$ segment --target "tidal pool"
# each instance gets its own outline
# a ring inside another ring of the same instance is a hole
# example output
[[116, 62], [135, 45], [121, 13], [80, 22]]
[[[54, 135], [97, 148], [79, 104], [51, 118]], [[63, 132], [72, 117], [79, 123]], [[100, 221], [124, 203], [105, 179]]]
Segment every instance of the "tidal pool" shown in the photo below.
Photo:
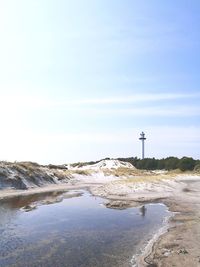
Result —
[[131, 260], [134, 254], [140, 253], [145, 243], [162, 225], [164, 218], [169, 215], [166, 206], [158, 204], [149, 204], [139, 208], [130, 208], [122, 210], [112, 209], [106, 208], [103, 204], [105, 200], [91, 195], [87, 192], [77, 192], [77, 196], [73, 196], [74, 192], [69, 192], [64, 194], [47, 194], [13, 198], [6, 201], [0, 201], [0, 267], [8, 267], [12, 266], [19, 267], [91, 267], [126, 267], [131, 266]]

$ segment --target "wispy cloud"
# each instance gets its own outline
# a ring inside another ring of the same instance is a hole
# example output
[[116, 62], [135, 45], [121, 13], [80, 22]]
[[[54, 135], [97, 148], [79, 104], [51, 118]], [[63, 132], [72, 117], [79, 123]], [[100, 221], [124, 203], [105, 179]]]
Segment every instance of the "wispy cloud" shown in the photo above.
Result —
[[2, 103], [1, 107], [9, 104], [9, 106], [14, 107], [18, 106], [34, 108], [43, 107], [76, 106], [80, 106], [84, 105], [91, 106], [95, 105], [126, 104], [136, 103], [138, 104], [146, 102], [156, 102], [168, 100], [174, 100], [193, 99], [200, 98], [200, 93], [148, 93], [144, 94], [144, 93], [140, 94], [136, 94], [122, 95], [117, 97], [113, 96], [96, 98], [89, 97], [80, 99], [76, 97], [77, 98], [69, 98], [65, 97], [63, 100], [58, 97], [53, 99], [50, 97], [41, 96], [37, 95], [5, 95], [7, 94], [0, 95]]
[[123, 107], [125, 108], [107, 108], [101, 109], [97, 107], [93, 108], [88, 108], [83, 111], [87, 113], [95, 115], [108, 115], [117, 116], [121, 115], [128, 116], [147, 117], [151, 116], [158, 117], [172, 117], [176, 116], [179, 117], [200, 116], [200, 108], [199, 106], [187, 105], [170, 105], [166, 107], [164, 107], [160, 105], [157, 105], [153, 107], [146, 106], [144, 107], [129, 108]]
[[[130, 103], [149, 102], [166, 100], [170, 100], [183, 99], [200, 97], [200, 92], [199, 94], [195, 93], [196, 94], [188, 93], [190, 94], [184, 93], [173, 93], [153, 93], [151, 94], [139, 94], [129, 95], [118, 97], [97, 98], [93, 98], [81, 99], [82, 100], [77, 99], [74, 101], [72, 100], [71, 104], [89, 104], [93, 105], [110, 104], [125, 104]], [[63, 104], [65, 103], [64, 101]]]
[[200, 93], [174, 93], [176, 94], [168, 93], [159, 93], [157, 94], [138, 94], [119, 97], [95, 98], [90, 98], [80, 99], [76, 98], [70, 99], [59, 99], [61, 98], [53, 99], [45, 96], [40, 97], [36, 95], [30, 96], [22, 95], [14, 96], [1, 96], [0, 112], [4, 115], [1, 120], [3, 124], [8, 126], [11, 119], [17, 127], [22, 119], [27, 120], [31, 114], [33, 116], [35, 112], [44, 112], [48, 118], [48, 113], [56, 112], [57, 119], [59, 119], [59, 113], [63, 118], [63, 112], [67, 118], [72, 111], [76, 119], [80, 114], [89, 117], [101, 116], [106, 117], [110, 116], [138, 117], [144, 118], [153, 117], [161, 118], [162, 117], [175, 117], [179, 118], [196, 116], [200, 116], [200, 107], [192, 101], [184, 101], [187, 100], [195, 100], [200, 98]]

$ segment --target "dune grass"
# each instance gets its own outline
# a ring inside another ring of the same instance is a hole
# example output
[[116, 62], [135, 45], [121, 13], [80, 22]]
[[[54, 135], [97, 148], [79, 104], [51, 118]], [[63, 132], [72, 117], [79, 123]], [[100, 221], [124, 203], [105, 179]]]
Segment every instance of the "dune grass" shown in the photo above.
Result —
[[106, 169], [102, 169], [103, 172], [105, 176], [114, 175], [112, 176], [121, 177], [127, 177], [132, 176], [139, 175], [144, 172], [143, 171], [135, 169], [135, 168], [120, 167], [118, 168]]
[[74, 174], [85, 175], [86, 176], [91, 175], [92, 172], [89, 170], [72, 170], [70, 171]]
[[166, 180], [174, 180], [176, 176], [168, 174], [165, 174], [161, 175], [144, 175], [137, 177], [138, 176], [134, 177], [131, 177], [124, 180], [121, 180], [122, 183], [149, 183], [153, 182], [155, 183]]

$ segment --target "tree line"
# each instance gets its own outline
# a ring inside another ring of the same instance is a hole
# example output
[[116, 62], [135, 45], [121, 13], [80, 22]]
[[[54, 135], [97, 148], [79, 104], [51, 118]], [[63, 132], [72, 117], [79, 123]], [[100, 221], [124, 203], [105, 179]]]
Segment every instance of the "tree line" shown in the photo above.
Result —
[[200, 171], [200, 160], [196, 160], [191, 157], [183, 157], [179, 159], [180, 158], [174, 157], [169, 157], [161, 159], [150, 158], [140, 159], [136, 157], [131, 157], [127, 158], [118, 158], [118, 160], [124, 161], [130, 163], [138, 169], [153, 170], [170, 170], [179, 169], [182, 171], [193, 170]]

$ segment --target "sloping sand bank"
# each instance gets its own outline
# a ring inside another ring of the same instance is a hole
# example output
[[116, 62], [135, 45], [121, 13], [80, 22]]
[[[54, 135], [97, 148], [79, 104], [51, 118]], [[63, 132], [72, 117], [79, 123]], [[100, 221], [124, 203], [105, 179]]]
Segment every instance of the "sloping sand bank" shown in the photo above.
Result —
[[200, 177], [195, 179], [184, 179], [184, 183], [186, 186], [179, 192], [163, 200], [164, 203], [168, 206], [171, 211], [175, 212], [175, 215], [170, 219], [169, 226], [170, 226], [167, 232], [161, 236], [159, 238], [154, 244], [151, 252], [147, 252], [147, 253], [138, 259], [138, 266], [153, 266], [166, 267], [177, 266], [175, 267], [184, 266], [188, 266], [195, 267], [200, 266]]

